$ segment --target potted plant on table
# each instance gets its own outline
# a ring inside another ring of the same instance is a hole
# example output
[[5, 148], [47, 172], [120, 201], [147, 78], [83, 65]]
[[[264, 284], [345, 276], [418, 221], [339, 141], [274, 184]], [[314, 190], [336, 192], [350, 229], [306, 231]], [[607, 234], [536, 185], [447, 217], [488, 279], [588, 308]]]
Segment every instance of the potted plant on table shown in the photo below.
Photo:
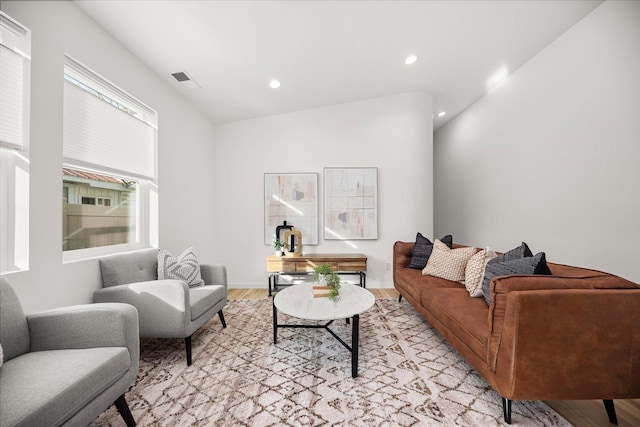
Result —
[[283, 242], [278, 239], [275, 239], [272, 244], [275, 251], [275, 255], [278, 256], [282, 256], [283, 252], [284, 242]]
[[338, 274], [334, 272], [331, 264], [322, 264], [314, 267], [313, 280], [318, 285], [314, 285], [314, 293], [318, 296], [326, 296], [335, 301], [339, 298], [340, 280]]

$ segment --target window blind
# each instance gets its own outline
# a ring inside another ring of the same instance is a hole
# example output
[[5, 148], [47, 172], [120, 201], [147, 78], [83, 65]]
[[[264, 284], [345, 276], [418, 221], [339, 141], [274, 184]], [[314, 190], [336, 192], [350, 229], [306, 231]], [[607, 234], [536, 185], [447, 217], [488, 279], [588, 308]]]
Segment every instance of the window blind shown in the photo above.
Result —
[[23, 149], [27, 143], [29, 132], [30, 57], [31, 37], [32, 32], [0, 11], [0, 95], [0, 146], [18, 149]]
[[63, 156], [65, 164], [128, 176], [153, 180], [155, 176], [156, 154], [156, 145], [155, 112], [108, 82], [71, 59], [65, 58]]

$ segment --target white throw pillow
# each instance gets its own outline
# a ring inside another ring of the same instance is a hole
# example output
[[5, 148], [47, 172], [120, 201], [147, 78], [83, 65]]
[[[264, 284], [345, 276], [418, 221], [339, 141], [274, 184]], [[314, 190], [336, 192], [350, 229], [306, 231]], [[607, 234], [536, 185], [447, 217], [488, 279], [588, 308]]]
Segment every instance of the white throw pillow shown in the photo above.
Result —
[[204, 282], [201, 277], [200, 267], [194, 250], [191, 246], [175, 259], [168, 251], [160, 249], [158, 253], [158, 280], [168, 279], [183, 280], [191, 287], [196, 287], [203, 286]]
[[425, 267], [422, 271], [423, 275], [429, 275], [461, 283], [465, 280], [465, 270], [467, 262], [476, 252], [476, 248], [470, 247], [451, 249], [439, 240], [435, 240], [433, 250]]
[[486, 248], [478, 252], [469, 259], [465, 271], [465, 286], [471, 297], [480, 297], [483, 295], [482, 290], [482, 283], [487, 263], [492, 259], [496, 257], [496, 253], [488, 248]]

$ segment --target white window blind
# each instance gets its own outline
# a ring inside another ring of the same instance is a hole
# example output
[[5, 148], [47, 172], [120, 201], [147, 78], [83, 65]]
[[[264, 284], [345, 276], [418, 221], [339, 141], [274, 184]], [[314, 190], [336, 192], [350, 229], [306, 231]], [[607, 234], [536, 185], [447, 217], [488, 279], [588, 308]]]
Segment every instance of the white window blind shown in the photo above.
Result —
[[156, 154], [156, 113], [151, 109], [70, 58], [66, 57], [65, 62], [63, 154], [65, 164], [128, 176], [153, 180], [155, 176]]
[[0, 142], [1, 146], [17, 149], [23, 149], [28, 141], [29, 129], [30, 65], [31, 31], [0, 11]]

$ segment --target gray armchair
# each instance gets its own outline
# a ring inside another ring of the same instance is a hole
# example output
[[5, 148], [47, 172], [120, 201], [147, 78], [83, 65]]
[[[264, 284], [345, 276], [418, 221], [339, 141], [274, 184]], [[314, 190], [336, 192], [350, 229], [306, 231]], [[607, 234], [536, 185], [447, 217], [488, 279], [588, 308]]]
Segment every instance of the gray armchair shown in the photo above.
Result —
[[3, 351], [3, 363], [0, 369], [0, 426], [85, 426], [91, 423], [105, 410], [114, 403], [128, 426], [136, 426], [124, 396], [125, 391], [134, 383], [139, 368], [139, 350], [138, 317], [134, 307], [124, 304], [102, 304], [80, 305], [51, 310], [25, 316], [16, 294], [6, 278], [0, 276], [0, 341]]
[[99, 259], [103, 282], [103, 288], [94, 292], [94, 302], [119, 302], [131, 304], [138, 309], [140, 336], [158, 338], [184, 338], [188, 365], [192, 365], [191, 342], [191, 335], [217, 313], [223, 326], [226, 327], [222, 309], [227, 303], [227, 281], [226, 268], [221, 265], [200, 265], [201, 276], [206, 286], [191, 288], [182, 280], [158, 280], [157, 267], [158, 249], [147, 249], [133, 253], [114, 255]]

